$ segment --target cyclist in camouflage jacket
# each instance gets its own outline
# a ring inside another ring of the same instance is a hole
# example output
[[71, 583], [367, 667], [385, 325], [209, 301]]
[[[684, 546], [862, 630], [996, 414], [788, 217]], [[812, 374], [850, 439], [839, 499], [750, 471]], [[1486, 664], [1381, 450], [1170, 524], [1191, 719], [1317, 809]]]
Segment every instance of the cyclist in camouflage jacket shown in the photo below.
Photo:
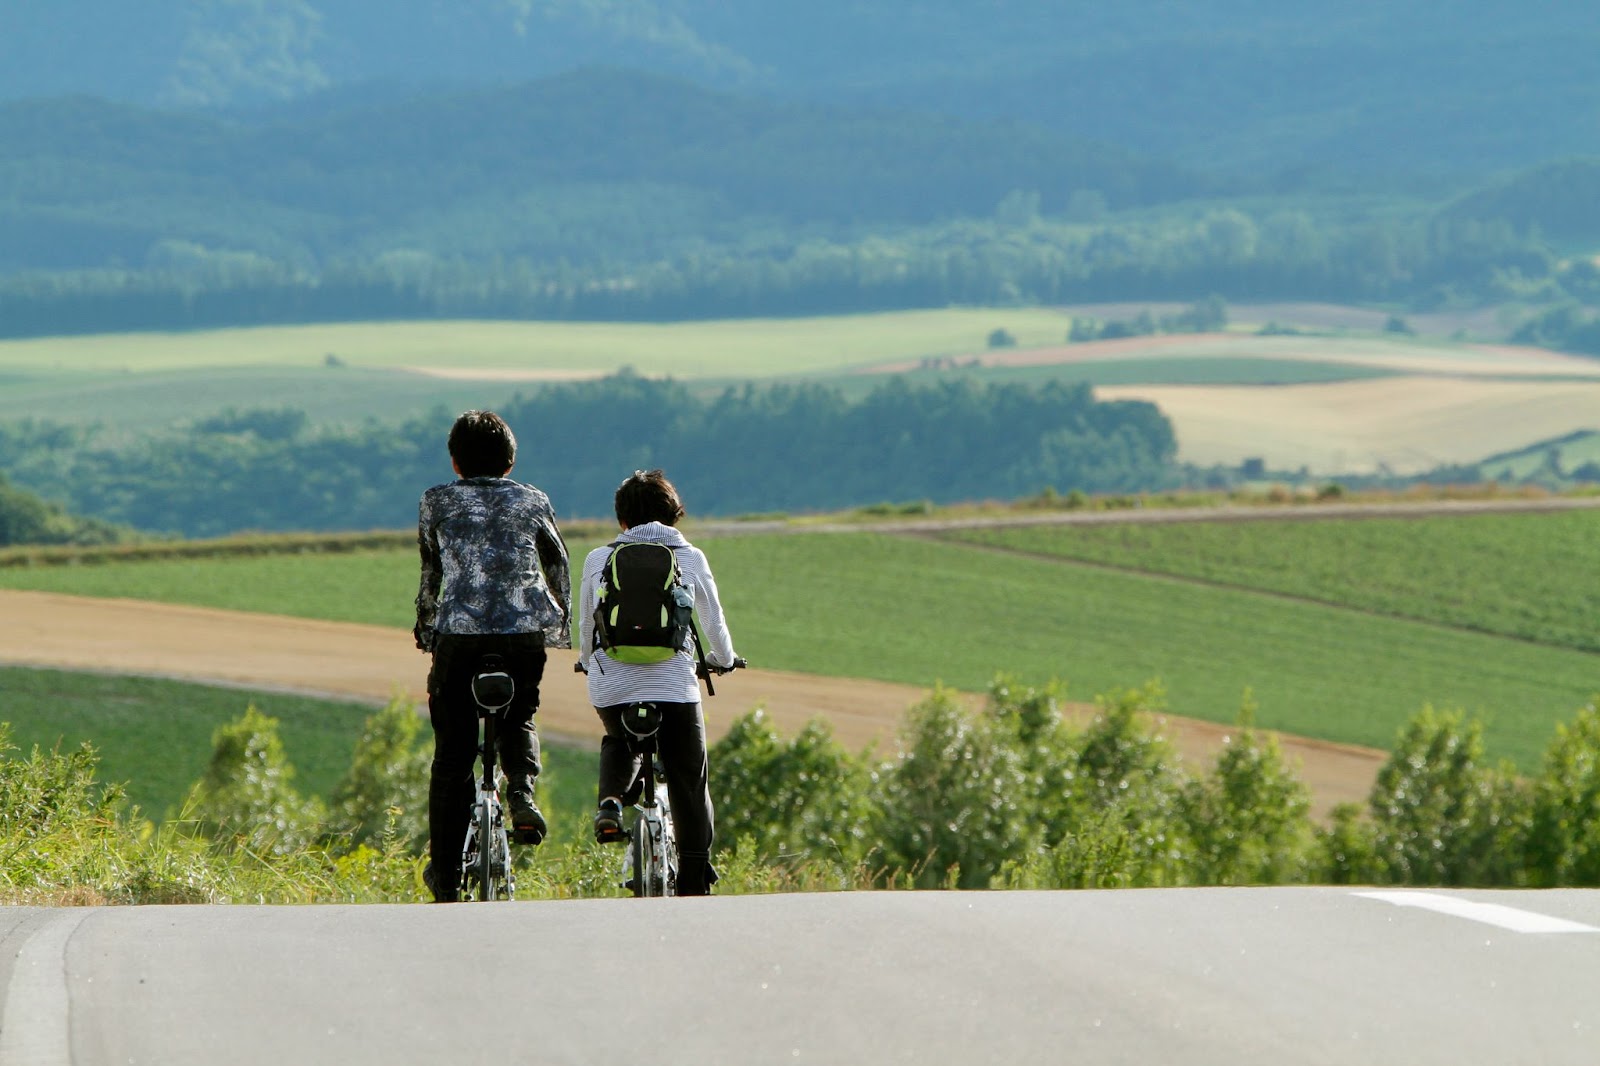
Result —
[[478, 742], [477, 709], [470, 682], [486, 654], [499, 656], [517, 691], [499, 730], [499, 762], [507, 777], [507, 802], [515, 840], [538, 844], [547, 826], [534, 800], [534, 783], [540, 769], [538, 740], [534, 720], [548, 647], [570, 647], [570, 573], [567, 552], [548, 497], [537, 488], [508, 479], [516, 454], [515, 436], [498, 414], [470, 410], [455, 421], [448, 447], [459, 480], [427, 489], [419, 505], [420, 588], [416, 600], [415, 643], [434, 657], [428, 680], [429, 705], [435, 741], [429, 796], [430, 862], [425, 878], [437, 901], [454, 900], [460, 877], [461, 854], [475, 788], [473, 771]]

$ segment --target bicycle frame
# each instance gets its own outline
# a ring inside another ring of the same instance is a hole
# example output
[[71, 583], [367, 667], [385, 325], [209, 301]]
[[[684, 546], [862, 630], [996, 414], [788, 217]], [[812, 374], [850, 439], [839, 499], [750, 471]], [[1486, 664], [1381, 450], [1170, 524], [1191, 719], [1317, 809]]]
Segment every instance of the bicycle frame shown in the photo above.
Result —
[[[664, 782], [663, 769], [659, 760], [656, 741], [660, 717], [656, 713], [653, 727], [643, 735], [630, 731], [630, 746], [642, 756], [640, 769], [641, 791], [634, 818], [629, 831], [629, 844], [623, 864], [623, 887], [629, 888], [636, 897], [666, 897], [677, 895], [678, 854], [669, 798], [665, 789], [658, 790], [657, 785]], [[655, 713], [654, 705], [642, 704], [628, 708], [625, 719], [646, 708]]]
[[487, 901], [515, 899], [515, 882], [500, 788], [503, 778], [497, 763], [497, 727], [501, 713], [510, 702], [514, 688], [508, 675], [496, 669], [497, 661], [487, 661], [473, 680], [473, 694], [480, 707], [479, 716], [483, 723], [479, 752], [483, 767], [463, 848], [461, 896], [467, 900]]

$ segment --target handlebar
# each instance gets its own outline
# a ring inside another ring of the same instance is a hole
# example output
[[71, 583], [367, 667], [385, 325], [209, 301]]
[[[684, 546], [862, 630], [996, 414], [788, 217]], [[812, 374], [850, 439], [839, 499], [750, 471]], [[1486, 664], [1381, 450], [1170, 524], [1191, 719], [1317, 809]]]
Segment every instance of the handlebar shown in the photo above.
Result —
[[742, 657], [736, 657], [731, 665], [724, 667], [707, 662], [697, 669], [697, 673], [701, 673], [701, 669], [720, 676], [748, 666], [747, 660]]
[[[742, 657], [736, 657], [732, 664], [725, 667], [712, 664], [708, 662], [696, 665], [696, 674], [703, 679], [709, 672], [720, 676], [748, 666], [747, 660]], [[588, 674], [586, 665], [581, 659], [574, 662], [573, 671], [580, 674]]]

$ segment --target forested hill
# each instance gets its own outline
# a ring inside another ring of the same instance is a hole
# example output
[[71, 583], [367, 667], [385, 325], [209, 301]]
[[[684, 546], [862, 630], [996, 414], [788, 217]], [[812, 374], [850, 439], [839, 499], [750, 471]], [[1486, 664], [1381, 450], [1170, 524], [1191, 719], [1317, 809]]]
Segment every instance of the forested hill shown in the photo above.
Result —
[[[615, 485], [629, 470], [665, 466], [701, 515], [820, 510], [885, 503], [1015, 498], [1044, 491], [1129, 492], [1168, 488], [1181, 480], [1172, 425], [1152, 404], [1130, 401], [1097, 402], [1087, 385], [979, 386], [969, 380], [921, 387], [893, 378], [856, 403], [821, 385], [746, 386], [706, 398], [679, 383], [625, 374], [596, 381], [551, 387], [499, 407], [520, 440], [516, 476], [548, 491], [562, 516], [609, 516]], [[414, 522], [420, 489], [450, 478], [445, 443], [454, 415], [441, 409], [397, 425], [370, 423], [351, 429], [313, 429], [299, 411], [234, 411], [143, 437], [40, 423], [0, 426], [0, 466], [24, 487], [84, 515], [149, 531], [208, 537], [241, 531], [401, 529]]]
[[74, 97], [0, 105], [0, 136], [10, 165], [0, 169], [0, 270], [162, 266], [148, 256], [164, 238], [309, 263], [417, 246], [442, 254], [530, 256], [543, 260], [649, 259], [684, 240], [729, 239], [769, 227], [909, 223], [966, 215], [989, 216], [1014, 189], [1036, 191], [1047, 209], [1059, 210], [1085, 189], [1113, 209], [1202, 194], [1210, 184], [1175, 167], [1031, 127], [768, 100], [706, 89], [665, 77], [596, 68], [522, 85], [331, 108], [249, 122]]
[[1554, 0], [1514, 6], [1502, 0], [1346, 0], [1337, 4], [1289, 4], [1267, 0], [1134, 0], [1118, 4], [1068, 4], [1053, 0], [819, 0], [790, 4], [689, 0], [196, 0], [136, 4], [122, 0], [0, 4], [0, 99], [86, 93], [125, 101], [218, 108], [303, 100], [318, 93], [373, 95], [425, 86], [515, 83], [601, 62], [688, 77], [707, 83], [799, 98], [849, 100], [976, 116], [1023, 119], [1201, 165], [1286, 169], [1309, 165], [1361, 170], [1486, 171], [1587, 151], [1600, 100], [1600, 25], [1588, 0]]

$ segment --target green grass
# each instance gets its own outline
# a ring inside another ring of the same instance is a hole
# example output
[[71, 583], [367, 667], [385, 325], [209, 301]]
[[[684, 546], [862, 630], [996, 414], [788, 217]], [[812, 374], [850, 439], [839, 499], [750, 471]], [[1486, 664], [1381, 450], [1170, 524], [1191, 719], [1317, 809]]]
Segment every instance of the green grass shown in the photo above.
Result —
[[[1031, 683], [1061, 678], [1078, 699], [1159, 678], [1171, 693], [1173, 713], [1226, 722], [1235, 717], [1246, 689], [1259, 701], [1261, 725], [1336, 740], [1387, 747], [1406, 718], [1428, 703], [1484, 715], [1491, 751], [1532, 767], [1557, 723], [1570, 717], [1600, 689], [1600, 655], [1253, 591], [994, 551], [970, 545], [867, 533], [718, 537], [702, 542], [716, 570], [739, 650], [758, 665], [820, 674], [982, 690], [999, 671]], [[0, 570], [0, 585], [164, 600], [410, 627], [416, 563], [408, 551], [337, 556], [298, 556]], [[1273, 524], [1277, 534], [1299, 535], [1299, 524]], [[1438, 519], [1413, 525], [1431, 539]], [[573, 543], [574, 563], [590, 545]]]
[[214, 730], [243, 714], [249, 704], [280, 721], [283, 741], [297, 772], [296, 788], [324, 795], [348, 767], [354, 743], [371, 708], [356, 704], [161, 680], [19, 668], [0, 668], [0, 690], [4, 696], [0, 718], [13, 724], [12, 742], [25, 751], [32, 746], [69, 748], [88, 740], [101, 754], [101, 781], [126, 783], [130, 799], [151, 816], [162, 817], [178, 805], [190, 785], [200, 777], [210, 757]]
[[[95, 746], [100, 758], [99, 781], [124, 783], [130, 800], [147, 816], [160, 820], [175, 812], [208, 763], [216, 728], [241, 716], [249, 705], [278, 720], [286, 754], [296, 773], [294, 784], [300, 792], [325, 797], [346, 771], [364, 722], [375, 710], [367, 704], [154, 679], [7, 667], [0, 669], [0, 720], [12, 724], [11, 742], [24, 752], [35, 746], [68, 750], [85, 741]], [[544, 744], [545, 771], [540, 782], [540, 805], [561, 815], [552, 832], [556, 837], [577, 839], [587, 828], [586, 816], [593, 804], [598, 750]], [[431, 746], [431, 733], [424, 727], [423, 742]]]
[[1416, 518], [1161, 524], [974, 530], [948, 534], [951, 540], [1278, 593], [1368, 611], [1438, 623], [1591, 652], [1600, 652], [1600, 510], [1549, 514], [1496, 514]]
[[338, 556], [317, 554], [153, 560], [61, 566], [0, 568], [0, 587], [99, 597], [117, 597], [245, 611], [410, 628], [413, 623], [418, 563], [415, 551], [358, 551]]

